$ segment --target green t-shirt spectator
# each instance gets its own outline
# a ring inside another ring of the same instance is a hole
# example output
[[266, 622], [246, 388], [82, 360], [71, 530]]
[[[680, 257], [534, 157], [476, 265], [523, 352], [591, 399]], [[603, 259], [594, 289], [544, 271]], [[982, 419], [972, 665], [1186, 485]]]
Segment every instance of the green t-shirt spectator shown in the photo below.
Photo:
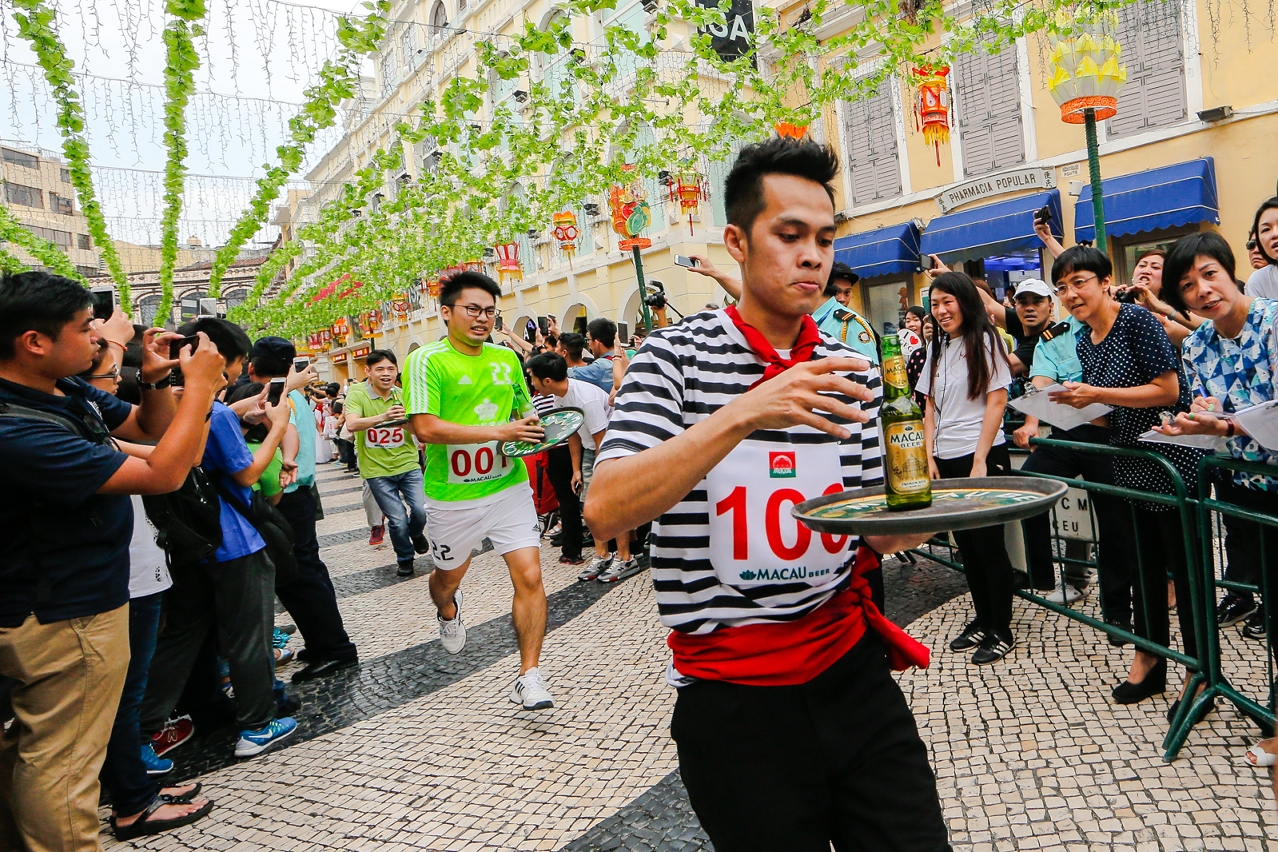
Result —
[[[283, 458], [281, 450], [277, 448], [274, 453], [271, 460], [261, 475], [258, 481], [251, 486], [253, 490], [259, 491], [269, 499], [283, 491], [280, 481]], [[262, 444], [248, 441], [249, 452], [255, 455]]]
[[[408, 424], [386, 426], [379, 425], [355, 432], [361, 477], [367, 479], [398, 475], [419, 468], [417, 445]], [[345, 405], [346, 420], [378, 416], [397, 404], [407, 409], [404, 400], [404, 391], [393, 387], [388, 398], [383, 399], [374, 392], [370, 392], [367, 382], [361, 382], [348, 389]]]

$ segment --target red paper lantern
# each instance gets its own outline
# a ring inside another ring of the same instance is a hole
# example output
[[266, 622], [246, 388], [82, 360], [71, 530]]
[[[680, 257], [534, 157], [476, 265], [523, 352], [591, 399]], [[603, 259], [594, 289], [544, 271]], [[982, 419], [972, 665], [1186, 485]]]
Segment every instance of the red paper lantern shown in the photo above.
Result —
[[522, 281], [522, 268], [519, 256], [519, 248], [517, 243], [512, 242], [495, 246], [498, 259], [497, 271], [500, 279], [503, 284], [509, 279], [516, 281]]
[[560, 251], [571, 260], [574, 256], [578, 246], [578, 240], [580, 236], [576, 214], [570, 210], [553, 214], [552, 221], [554, 227], [552, 233], [559, 245]]
[[948, 88], [947, 77], [951, 69], [946, 66], [935, 67], [926, 66], [912, 69], [918, 91], [918, 97], [915, 107], [916, 130], [921, 130], [926, 143], [934, 147], [938, 166], [940, 165], [939, 146], [949, 141], [949, 123]]
[[676, 173], [669, 183], [670, 199], [672, 203], [677, 201], [680, 206], [681, 214], [686, 214], [689, 220], [690, 234], [694, 233], [693, 228], [693, 216], [699, 213], [700, 202], [707, 199], [704, 187], [704, 179], [698, 172], [688, 170]]

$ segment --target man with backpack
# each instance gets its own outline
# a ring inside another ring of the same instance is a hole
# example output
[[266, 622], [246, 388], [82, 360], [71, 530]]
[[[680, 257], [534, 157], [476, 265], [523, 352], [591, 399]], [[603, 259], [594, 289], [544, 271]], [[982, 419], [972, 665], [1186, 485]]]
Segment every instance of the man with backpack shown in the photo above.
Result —
[[331, 675], [358, 664], [357, 649], [346, 632], [327, 567], [321, 558], [316, 529], [317, 495], [315, 484], [317, 431], [314, 413], [301, 389], [315, 373], [313, 365], [299, 372], [292, 369], [296, 351], [294, 345], [284, 338], [267, 336], [259, 339], [253, 344], [247, 371], [250, 381], [267, 383], [276, 378], [286, 377], [291, 430], [283, 449], [285, 467], [296, 468], [296, 480], [285, 488], [277, 508], [287, 521], [294, 535], [293, 550], [297, 565], [297, 574], [287, 582], [281, 582], [275, 593], [295, 621], [306, 646], [297, 656], [308, 664], [293, 676], [292, 682], [298, 683]]
[[[225, 362], [203, 334], [174, 361], [167, 356], [171, 335], [155, 328], [145, 332], [140, 380], [143, 404], [135, 407], [74, 377], [92, 366], [101, 338], [93, 316], [91, 293], [76, 281], [43, 272], [0, 275], [0, 461], [8, 487], [0, 490], [0, 528], [6, 532], [5, 557], [0, 562], [0, 676], [13, 679], [12, 704], [17, 720], [0, 738], [0, 848], [89, 852], [99, 849], [98, 780], [129, 661], [129, 548], [134, 518], [129, 494], [155, 495], [178, 490], [204, 450], [207, 413], [224, 381]], [[129, 456], [114, 447], [111, 438], [156, 444], [145, 458]], [[179, 362], [187, 384], [180, 404], [168, 390], [171, 371]]]
[[[174, 583], [167, 600], [167, 620], [158, 640], [141, 716], [141, 730], [148, 734], [159, 730], [178, 702], [208, 631], [217, 625], [219, 650], [229, 664], [240, 734], [234, 753], [238, 757], [256, 756], [292, 734], [297, 727], [294, 718], [277, 718], [272, 647], [275, 582], [275, 567], [267, 553], [267, 542], [246, 516], [253, 502], [251, 486], [268, 466], [288, 427], [288, 405], [265, 406], [271, 431], [255, 453], [249, 452], [236, 413], [220, 402], [213, 403], [201, 468], [219, 494], [221, 539], [211, 557], [204, 561], [184, 564], [176, 552], [169, 550]], [[227, 375], [238, 375], [251, 346], [248, 337], [239, 327], [223, 319], [204, 317], [179, 329], [183, 335], [206, 335], [225, 359]]]

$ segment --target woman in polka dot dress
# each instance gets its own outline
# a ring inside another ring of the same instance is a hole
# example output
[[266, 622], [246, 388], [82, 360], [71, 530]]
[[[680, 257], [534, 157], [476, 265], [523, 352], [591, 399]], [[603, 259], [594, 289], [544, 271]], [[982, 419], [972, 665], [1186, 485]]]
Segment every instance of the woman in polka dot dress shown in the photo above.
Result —
[[[1170, 415], [1189, 410], [1189, 391], [1176, 350], [1156, 317], [1143, 307], [1118, 303], [1107, 294], [1113, 268], [1108, 256], [1091, 247], [1076, 246], [1061, 254], [1051, 271], [1057, 294], [1074, 317], [1088, 326], [1091, 334], [1080, 334], [1076, 350], [1083, 369], [1083, 383], [1066, 382], [1067, 391], [1052, 393], [1052, 400], [1081, 408], [1096, 402], [1113, 407], [1107, 418], [1111, 446], [1149, 449], [1162, 454], [1175, 468], [1184, 482], [1193, 490], [1203, 451], [1163, 444], [1141, 444], [1138, 437]], [[1134, 577], [1135, 633], [1165, 647], [1170, 645], [1170, 620], [1165, 591], [1165, 576], [1169, 569], [1175, 580], [1184, 654], [1198, 656], [1186, 562], [1187, 538], [1195, 535], [1192, 524], [1186, 529], [1180, 512], [1166, 504], [1135, 502], [1131, 516], [1139, 552], [1138, 577]], [[1165, 691], [1166, 659], [1138, 649], [1127, 679], [1112, 690], [1115, 702], [1122, 704], [1134, 703]], [[1156, 461], [1117, 456], [1113, 459], [1115, 485], [1169, 495], [1176, 494], [1170, 475]]]

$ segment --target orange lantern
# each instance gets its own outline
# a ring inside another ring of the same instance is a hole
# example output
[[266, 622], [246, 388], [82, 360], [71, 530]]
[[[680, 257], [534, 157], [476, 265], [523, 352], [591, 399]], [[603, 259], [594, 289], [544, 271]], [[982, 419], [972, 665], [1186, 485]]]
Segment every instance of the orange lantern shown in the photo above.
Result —
[[337, 345], [342, 346], [346, 345], [348, 339], [351, 333], [351, 330], [345, 317], [338, 317], [334, 322], [331, 329], [333, 338]]
[[553, 228], [552, 234], [558, 243], [561, 251], [571, 261], [575, 254], [580, 234], [576, 214], [570, 210], [553, 214], [552, 218]]
[[[618, 242], [619, 249], [649, 248], [652, 241], [639, 235], [651, 223], [651, 212], [641, 180], [635, 175], [628, 184], [611, 186], [609, 197], [609, 203], [612, 215], [613, 230], [624, 239]], [[633, 172], [635, 166], [627, 164], [622, 166], [622, 171], [628, 173]]]
[[774, 128], [779, 136], [783, 138], [792, 138], [798, 140], [803, 138], [806, 134], [808, 127], [807, 125], [801, 125], [785, 122], [779, 122], [774, 124]]
[[497, 269], [500, 281], [504, 284], [509, 279], [516, 281], [522, 281], [522, 268], [519, 256], [519, 247], [517, 243], [512, 242], [495, 246], [498, 259]]
[[407, 319], [410, 310], [410, 306], [407, 295], [403, 293], [397, 293], [393, 295], [390, 305], [390, 309], [397, 319], [401, 321]]
[[481, 260], [471, 260], [462, 264], [462, 269], [465, 271], [477, 272], [482, 273], [485, 271], [484, 264]]
[[925, 66], [913, 69], [913, 73], [918, 91], [918, 99], [915, 106], [916, 130], [921, 130], [926, 143], [935, 148], [938, 167], [940, 165], [939, 146], [949, 141], [949, 114], [947, 77], [951, 69], [946, 66]]
[[379, 336], [382, 323], [382, 318], [380, 309], [360, 314], [358, 322], [361, 334], [364, 338], [369, 338]]
[[677, 173], [669, 182], [670, 202], [679, 202], [681, 213], [688, 216], [691, 235], [693, 232], [693, 216], [698, 214], [701, 201], [706, 200], [703, 177], [694, 171], [686, 170]]

